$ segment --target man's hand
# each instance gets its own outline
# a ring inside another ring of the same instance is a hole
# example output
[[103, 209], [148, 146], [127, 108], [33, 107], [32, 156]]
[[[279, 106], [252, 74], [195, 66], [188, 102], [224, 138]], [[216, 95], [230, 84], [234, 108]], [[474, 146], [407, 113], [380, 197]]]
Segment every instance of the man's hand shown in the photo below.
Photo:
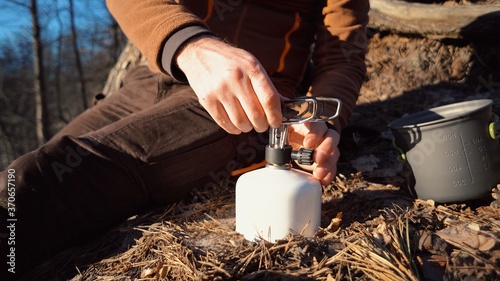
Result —
[[313, 170], [313, 176], [321, 182], [321, 184], [326, 185], [330, 184], [336, 175], [337, 164], [340, 154], [337, 146], [339, 142], [340, 136], [336, 131], [327, 127], [325, 123], [321, 122], [314, 122], [310, 123], [296, 124], [290, 126], [290, 143], [295, 150], [302, 147], [314, 149], [313, 158], [314, 164], [310, 166], [301, 165], [304, 169]]
[[248, 132], [254, 129], [258, 132], [264, 132], [269, 126], [278, 127], [282, 121], [282, 117], [279, 94], [261, 65], [253, 55], [241, 49], [233, 47], [215, 38], [207, 36], [201, 36], [190, 40], [179, 52], [176, 60], [179, 67], [185, 74], [190, 85], [198, 97], [200, 102], [218, 124], [229, 133], [236, 134], [243, 132]]

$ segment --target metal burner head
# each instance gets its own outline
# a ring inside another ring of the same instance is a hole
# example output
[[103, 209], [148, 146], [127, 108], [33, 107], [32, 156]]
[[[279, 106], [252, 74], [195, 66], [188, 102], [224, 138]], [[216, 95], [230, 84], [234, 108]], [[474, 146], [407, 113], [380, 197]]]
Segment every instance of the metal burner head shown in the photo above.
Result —
[[[294, 124], [298, 124], [308, 122], [325, 122], [334, 119], [339, 115], [341, 107], [341, 102], [339, 99], [331, 98], [323, 98], [301, 97], [288, 100], [283, 102], [282, 110], [283, 112], [283, 121], [280, 127], [276, 128], [271, 128], [269, 131], [269, 143], [266, 149], [266, 160], [269, 165], [278, 166], [289, 166], [289, 162], [297, 157], [292, 157], [292, 149], [289, 143], [289, 125]], [[330, 116], [324, 116], [323, 112], [325, 111], [327, 105], [331, 105], [332, 103], [336, 106], [336, 110], [334, 114]], [[303, 153], [294, 153], [300, 158]], [[312, 157], [312, 150], [309, 156]]]

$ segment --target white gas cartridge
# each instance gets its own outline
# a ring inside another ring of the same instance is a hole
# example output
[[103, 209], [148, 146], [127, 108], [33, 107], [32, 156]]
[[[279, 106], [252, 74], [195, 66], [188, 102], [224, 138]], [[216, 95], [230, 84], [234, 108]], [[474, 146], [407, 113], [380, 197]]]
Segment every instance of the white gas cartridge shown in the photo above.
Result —
[[[290, 233], [300, 234], [306, 237], [314, 236], [321, 222], [322, 188], [320, 182], [309, 173], [293, 168], [291, 164], [292, 159], [303, 165], [311, 165], [313, 150], [302, 148], [294, 152], [288, 142], [288, 125], [309, 122], [324, 122], [336, 118], [340, 112], [341, 104], [340, 100], [332, 98], [311, 98], [307, 97], [287, 100], [283, 106], [283, 113], [284, 119], [280, 128], [271, 128], [269, 132], [269, 143], [266, 147], [266, 167], [245, 173], [238, 180], [236, 186], [236, 231], [243, 235], [248, 241], [266, 240], [270, 242], [286, 238]], [[326, 117], [321, 116], [326, 104], [335, 103], [337, 108], [334, 115]]]

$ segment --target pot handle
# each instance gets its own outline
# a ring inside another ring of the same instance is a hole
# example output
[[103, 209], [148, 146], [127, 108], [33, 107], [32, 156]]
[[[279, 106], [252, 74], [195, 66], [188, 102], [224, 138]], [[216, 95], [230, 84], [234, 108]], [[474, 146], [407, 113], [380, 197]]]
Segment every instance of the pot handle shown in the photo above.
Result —
[[401, 154], [397, 157], [397, 160], [404, 163], [405, 161], [406, 163], [406, 155], [403, 150], [396, 145], [395, 140], [393, 140], [392, 143], [393, 147]]
[[500, 140], [500, 130], [499, 117], [495, 114], [493, 114], [493, 120], [489, 125], [489, 133], [492, 139], [496, 140]]

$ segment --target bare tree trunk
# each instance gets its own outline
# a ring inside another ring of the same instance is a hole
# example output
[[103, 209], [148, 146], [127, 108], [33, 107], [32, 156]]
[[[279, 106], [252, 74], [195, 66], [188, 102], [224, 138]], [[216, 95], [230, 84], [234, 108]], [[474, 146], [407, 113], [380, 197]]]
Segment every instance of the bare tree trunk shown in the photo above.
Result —
[[30, 10], [32, 21], [32, 27], [33, 41], [32, 45], [33, 51], [33, 64], [34, 84], [33, 88], [35, 97], [36, 111], [36, 133], [38, 144], [39, 145], [43, 144], [50, 136], [48, 119], [48, 106], [43, 68], [44, 63], [42, 41], [41, 43], [40, 27], [38, 15], [37, 2], [36, 0], [30, 0]]
[[61, 71], [63, 60], [63, 55], [62, 57], [63, 49], [63, 41], [64, 35], [63, 22], [60, 15], [59, 11], [57, 11], [57, 21], [60, 27], [60, 31], [57, 42], [57, 61], [54, 72], [54, 79], [56, 99], [57, 104], [58, 118], [65, 123], [69, 122], [65, 116], [63, 108], [63, 102], [61, 84], [62, 82]]
[[120, 88], [123, 79], [125, 75], [129, 69], [139, 65], [143, 65], [147, 64], [145, 59], [137, 48], [130, 42], [128, 42], [117, 61], [114, 67], [110, 70], [107, 81], [102, 91], [103, 95], [110, 95]]
[[111, 25], [111, 30], [113, 39], [113, 43], [110, 49], [111, 53], [112, 58], [113, 57], [114, 61], [117, 61], [119, 57], [121, 49], [123, 36], [124, 36], [118, 24], [115, 19], [111, 17], [112, 24]]
[[70, 27], [72, 36], [72, 42], [76, 65], [77, 70], [80, 84], [80, 91], [83, 102], [84, 109], [87, 109], [89, 107], [86, 95], [86, 91], [84, 74], [77, 40], [78, 39], [75, 24], [74, 9], [73, 0], [69, 0]]
[[[3, 153], [0, 153], [0, 170], [5, 169], [9, 163], [13, 160], [14, 156], [14, 149], [11, 140], [5, 132], [3, 122], [0, 122], [0, 151]], [[6, 106], [8, 100], [3, 91], [4, 79], [4, 73], [2, 63], [0, 62], [0, 108], [4, 109], [1, 106]]]
[[[63, 102], [61, 90], [61, 81], [62, 55], [63, 35], [61, 30], [58, 40], [57, 45], [57, 63], [54, 70], [54, 77], [55, 91], [57, 103], [57, 107], [58, 115], [59, 119], [62, 120], [67, 123], [67, 121], [64, 116], [63, 105], [62, 107]], [[61, 23], [59, 16], [59, 22]]]

